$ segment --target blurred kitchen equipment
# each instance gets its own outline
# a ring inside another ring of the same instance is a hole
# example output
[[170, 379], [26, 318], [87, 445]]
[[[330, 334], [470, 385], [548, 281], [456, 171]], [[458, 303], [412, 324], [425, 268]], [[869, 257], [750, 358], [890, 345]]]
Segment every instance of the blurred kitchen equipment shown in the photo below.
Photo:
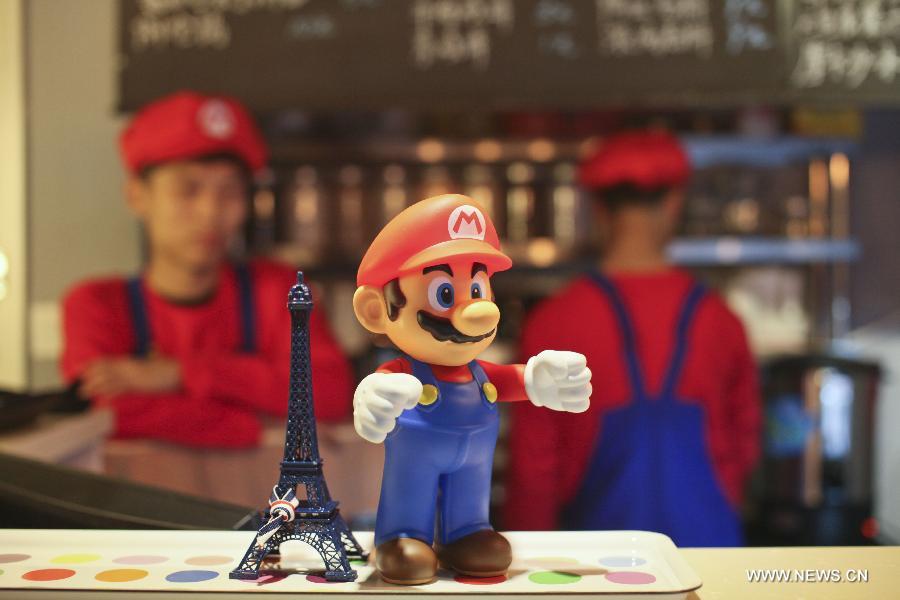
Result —
[[23, 393], [0, 390], [0, 432], [10, 431], [26, 427], [32, 423], [41, 415], [51, 411], [71, 413], [83, 411], [89, 406], [88, 402], [79, 398], [75, 392], [75, 388], [72, 386], [66, 389], [40, 393]]
[[12, 456], [0, 453], [0, 470], [3, 474], [0, 484], [0, 526], [7, 528], [80, 528], [105, 529], [255, 529], [258, 524], [256, 511], [250, 508], [219, 502], [212, 498], [194, 497], [94, 474]]
[[768, 544], [831, 545], [853, 545], [870, 543], [877, 530], [872, 518], [874, 422], [878, 386], [881, 370], [877, 364], [833, 355], [822, 354], [776, 358], [764, 366], [764, 384], [766, 408], [760, 533]]

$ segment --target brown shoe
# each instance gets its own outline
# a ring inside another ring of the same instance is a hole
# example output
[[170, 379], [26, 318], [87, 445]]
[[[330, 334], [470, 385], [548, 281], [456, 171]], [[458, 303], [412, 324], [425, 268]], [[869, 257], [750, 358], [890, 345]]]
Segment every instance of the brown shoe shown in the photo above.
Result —
[[376, 566], [383, 580], [389, 583], [404, 585], [418, 585], [428, 583], [434, 580], [438, 567], [436, 555], [432, 547], [418, 539], [410, 538], [397, 538], [378, 545], [376, 549], [375, 560]]
[[460, 574], [477, 577], [492, 577], [505, 574], [512, 560], [510, 544], [502, 535], [491, 529], [485, 529], [463, 537], [438, 549], [438, 555], [441, 565]]

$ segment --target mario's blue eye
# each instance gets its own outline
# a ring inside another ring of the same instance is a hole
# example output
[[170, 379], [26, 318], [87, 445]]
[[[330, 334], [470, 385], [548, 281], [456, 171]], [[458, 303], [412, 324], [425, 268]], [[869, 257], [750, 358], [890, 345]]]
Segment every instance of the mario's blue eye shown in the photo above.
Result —
[[484, 292], [480, 283], [474, 281], [471, 286], [471, 299], [479, 299], [484, 297]]
[[433, 279], [428, 285], [427, 294], [427, 298], [430, 305], [435, 311], [443, 312], [449, 309], [454, 305], [455, 297], [455, 291], [450, 279], [442, 275]]
[[449, 308], [453, 306], [454, 300], [454, 289], [450, 283], [442, 283], [437, 289], [435, 296], [435, 298], [440, 306], [444, 308]]

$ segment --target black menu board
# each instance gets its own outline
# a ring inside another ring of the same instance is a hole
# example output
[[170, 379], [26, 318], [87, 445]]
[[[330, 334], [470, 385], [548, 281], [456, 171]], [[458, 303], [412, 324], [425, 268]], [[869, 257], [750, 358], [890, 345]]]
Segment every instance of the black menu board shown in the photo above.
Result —
[[900, 0], [120, 0], [120, 108], [127, 111], [161, 95], [184, 87], [239, 96], [258, 112], [290, 108], [325, 109], [356, 108], [470, 109], [585, 108], [636, 103], [666, 105], [788, 101], [810, 99], [888, 103], [900, 102]]
[[785, 13], [789, 85], [798, 95], [824, 99], [861, 99], [865, 101], [895, 105], [900, 103], [900, 0], [796, 0], [788, 3], [791, 9]]

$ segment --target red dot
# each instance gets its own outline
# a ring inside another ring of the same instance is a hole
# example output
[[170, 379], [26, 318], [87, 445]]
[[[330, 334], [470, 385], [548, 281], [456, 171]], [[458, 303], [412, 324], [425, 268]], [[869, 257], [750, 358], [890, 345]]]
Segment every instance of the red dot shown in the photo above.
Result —
[[869, 517], [863, 521], [860, 528], [863, 536], [867, 538], [875, 538], [878, 534], [879, 528], [877, 519], [873, 517]]
[[75, 574], [75, 570], [65, 569], [40, 569], [27, 572], [21, 578], [32, 581], [54, 581], [69, 578]]
[[507, 581], [507, 575], [502, 575], [490, 577], [477, 577], [458, 575], [454, 577], [455, 582], [472, 585], [490, 585], [497, 584]]

